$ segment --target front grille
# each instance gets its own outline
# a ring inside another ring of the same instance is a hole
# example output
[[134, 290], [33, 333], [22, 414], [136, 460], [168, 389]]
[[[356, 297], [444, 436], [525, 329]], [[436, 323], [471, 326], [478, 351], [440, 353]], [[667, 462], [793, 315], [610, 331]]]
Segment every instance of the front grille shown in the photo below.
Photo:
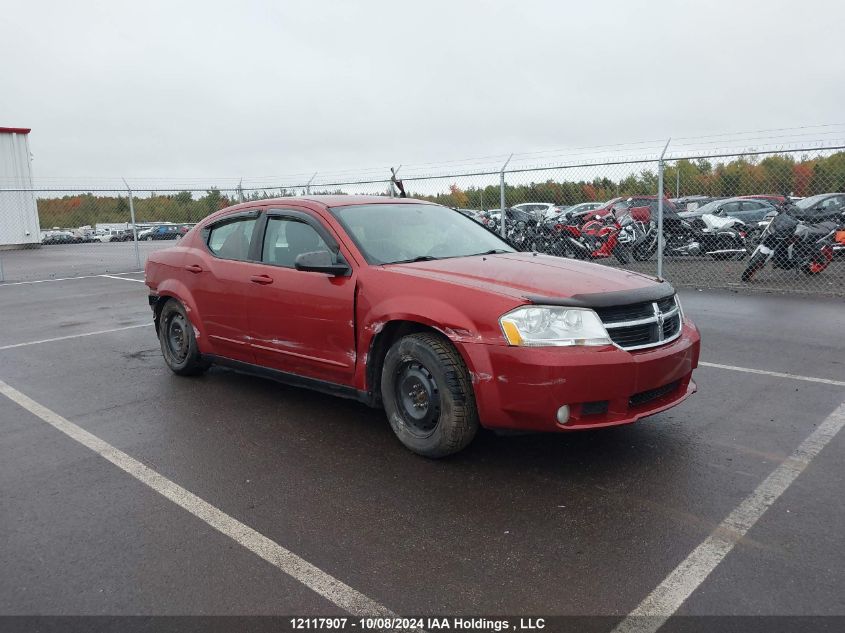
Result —
[[663, 312], [668, 312], [676, 307], [676, 302], [674, 294], [673, 296], [662, 299], [657, 302], [658, 308]]
[[629, 398], [629, 407], [639, 407], [674, 392], [680, 386], [680, 380], [678, 380], [663, 386], [635, 394]]
[[642, 349], [662, 345], [678, 337], [681, 331], [681, 314], [675, 295], [655, 301], [596, 309], [612, 341], [618, 346], [627, 350]]
[[652, 303], [640, 303], [630, 305], [616, 306], [596, 309], [596, 311], [605, 323], [612, 322], [634, 320], [653, 316], [653, 308]]
[[650, 344], [656, 337], [656, 324], [649, 324], [637, 325], [626, 327], [622, 327], [609, 330], [610, 335], [613, 342], [622, 347], [631, 347]]

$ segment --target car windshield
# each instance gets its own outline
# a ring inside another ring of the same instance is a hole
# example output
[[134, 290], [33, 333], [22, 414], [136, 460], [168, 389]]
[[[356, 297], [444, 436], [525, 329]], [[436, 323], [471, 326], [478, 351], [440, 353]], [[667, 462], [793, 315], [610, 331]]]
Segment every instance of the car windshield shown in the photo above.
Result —
[[812, 196], [798, 200], [794, 205], [803, 210], [809, 209], [819, 202], [823, 200], [826, 196], [826, 194], [821, 194]]
[[599, 207], [601, 205], [598, 203], [581, 203], [569, 208], [567, 211], [571, 213], [576, 214], [580, 212], [585, 211], [591, 210]]
[[371, 264], [386, 264], [469, 256], [497, 252], [514, 252], [513, 248], [496, 235], [473, 220], [454, 210], [437, 205], [407, 203], [401, 204], [356, 205], [331, 208], [332, 212]]

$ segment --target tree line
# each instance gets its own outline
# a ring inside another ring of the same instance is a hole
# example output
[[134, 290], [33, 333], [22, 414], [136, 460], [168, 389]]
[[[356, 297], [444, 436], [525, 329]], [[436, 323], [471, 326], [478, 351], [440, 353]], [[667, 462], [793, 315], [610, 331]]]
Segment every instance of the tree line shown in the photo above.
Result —
[[[845, 192], [845, 152], [838, 152], [825, 157], [795, 159], [788, 155], [772, 155], [757, 161], [754, 157], [740, 157], [727, 163], [714, 164], [705, 159], [679, 160], [664, 167], [664, 194], [668, 197], [699, 195], [718, 197], [727, 197], [755, 194], [787, 194], [801, 197], [830, 192]], [[607, 177], [599, 177], [592, 180], [569, 181], [553, 178], [521, 184], [511, 184], [506, 181], [518, 179], [522, 174], [506, 174], [505, 197], [507, 206], [528, 202], [547, 202], [559, 205], [571, 205], [633, 195], [655, 195], [658, 188], [658, 175], [656, 170], [647, 169], [615, 181]], [[500, 204], [500, 186], [496, 184], [480, 187], [461, 188], [453, 183], [447, 192], [434, 195], [408, 194], [452, 207], [479, 209], [499, 208]], [[561, 170], [549, 170], [557, 175]]]
[[[838, 152], [825, 157], [803, 157], [797, 160], [789, 155], [772, 155], [762, 159], [746, 156], [724, 163], [714, 164], [705, 159], [681, 160], [666, 165], [664, 172], [664, 191], [667, 197], [697, 195], [724, 197], [753, 194], [787, 194], [802, 196], [845, 190], [845, 152]], [[524, 184], [506, 184], [506, 206], [532, 201], [569, 205], [632, 195], [654, 195], [658, 186], [657, 171], [648, 169], [614, 181], [606, 176], [590, 180], [567, 180], [552, 178]], [[244, 200], [255, 200], [296, 195], [299, 190], [281, 189], [246, 192], [225, 192], [211, 187], [202, 196], [195, 198], [193, 192], [185, 191], [169, 194], [151, 194], [133, 198], [136, 221], [140, 223], [163, 221], [193, 224], [213, 212]], [[128, 222], [130, 217], [128, 197], [120, 195], [99, 195], [87, 193], [53, 198], [38, 198], [37, 203], [41, 228], [65, 227]], [[499, 184], [462, 188], [455, 182], [445, 192], [432, 195], [413, 192], [413, 181], [407, 181], [409, 196], [428, 200], [453, 207], [481, 209], [499, 208], [500, 202]], [[506, 179], [517, 180], [522, 174], [506, 174]], [[343, 194], [342, 190], [313, 192]], [[561, 174], [560, 169], [546, 173]], [[386, 190], [378, 193], [389, 195]]]

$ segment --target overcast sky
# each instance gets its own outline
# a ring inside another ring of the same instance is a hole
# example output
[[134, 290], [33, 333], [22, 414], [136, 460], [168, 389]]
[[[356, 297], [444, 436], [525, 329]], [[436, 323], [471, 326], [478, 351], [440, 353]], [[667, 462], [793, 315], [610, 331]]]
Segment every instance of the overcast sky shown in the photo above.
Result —
[[[307, 1], [57, 2], [2, 0], [0, 126], [30, 126], [35, 179], [120, 177], [185, 179], [254, 178], [441, 162], [544, 150], [820, 124], [845, 124], [845, 4], [841, 0], [619, 1], [472, 2], [423, 0], [413, 2]], [[818, 139], [845, 139], [845, 126], [811, 129]]]

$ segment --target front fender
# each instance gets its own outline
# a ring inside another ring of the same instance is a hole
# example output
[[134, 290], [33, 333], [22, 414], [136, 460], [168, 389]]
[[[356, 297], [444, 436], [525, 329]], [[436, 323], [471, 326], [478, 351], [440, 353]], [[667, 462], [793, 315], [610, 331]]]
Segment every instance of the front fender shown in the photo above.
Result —
[[362, 332], [365, 336], [367, 344], [389, 321], [408, 321], [420, 323], [441, 332], [454, 343], [473, 342], [477, 343], [490, 342], [485, 339], [490, 337], [482, 334], [478, 324], [473, 319], [457, 306], [444, 300], [430, 297], [392, 297], [370, 307], [361, 316], [360, 321], [363, 325]]
[[[388, 298], [374, 305], [362, 308], [358, 321], [361, 325], [358, 343], [358, 349], [366, 352], [360, 355], [363, 360], [356, 369], [356, 382], [358, 388], [377, 392], [377, 371], [387, 347], [379, 344], [379, 335], [385, 327], [392, 323], [410, 323], [423, 325], [443, 334], [455, 347], [467, 366], [472, 376], [476, 376], [473, 359], [467, 353], [468, 344], [477, 343], [494, 342], [491, 334], [487, 333], [465, 312], [459, 307], [442, 299], [427, 297], [411, 297], [405, 296]], [[495, 343], [502, 343], [498, 337]], [[375, 352], [376, 358], [371, 357]]]

